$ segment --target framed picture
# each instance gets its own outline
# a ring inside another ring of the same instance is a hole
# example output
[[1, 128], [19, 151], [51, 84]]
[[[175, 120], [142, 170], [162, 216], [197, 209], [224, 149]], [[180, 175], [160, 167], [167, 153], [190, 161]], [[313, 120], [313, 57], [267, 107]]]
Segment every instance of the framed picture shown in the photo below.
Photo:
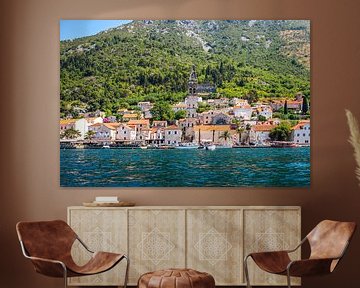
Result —
[[306, 20], [60, 20], [60, 186], [65, 187], [286, 187], [309, 187], [310, 181], [310, 21]]

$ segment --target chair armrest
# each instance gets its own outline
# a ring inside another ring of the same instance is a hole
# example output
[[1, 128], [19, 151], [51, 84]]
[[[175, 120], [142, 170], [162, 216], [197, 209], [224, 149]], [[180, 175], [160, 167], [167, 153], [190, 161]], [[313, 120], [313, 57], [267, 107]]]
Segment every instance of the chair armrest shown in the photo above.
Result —
[[67, 273], [67, 269], [65, 264], [61, 261], [57, 260], [42, 258], [38, 257], [26, 256], [26, 258], [30, 259], [34, 266], [36, 272], [37, 272], [44, 275], [53, 277], [57, 277], [61, 278], [62, 277], [66, 277]]
[[317, 259], [310, 259], [296, 260], [289, 263], [287, 267], [287, 270], [290, 276], [297, 276], [297, 277], [317, 275], [328, 274], [332, 272], [332, 265], [333, 261], [338, 261], [339, 258], [321, 258]]

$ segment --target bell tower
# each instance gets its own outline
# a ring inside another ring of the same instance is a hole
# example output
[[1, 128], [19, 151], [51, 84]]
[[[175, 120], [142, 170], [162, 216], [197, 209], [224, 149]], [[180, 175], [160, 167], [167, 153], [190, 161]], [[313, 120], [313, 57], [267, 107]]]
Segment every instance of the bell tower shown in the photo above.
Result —
[[197, 77], [195, 69], [195, 65], [192, 66], [192, 71], [191, 71], [188, 83], [188, 91], [189, 95], [195, 95], [196, 93], [197, 83], [198, 85]]

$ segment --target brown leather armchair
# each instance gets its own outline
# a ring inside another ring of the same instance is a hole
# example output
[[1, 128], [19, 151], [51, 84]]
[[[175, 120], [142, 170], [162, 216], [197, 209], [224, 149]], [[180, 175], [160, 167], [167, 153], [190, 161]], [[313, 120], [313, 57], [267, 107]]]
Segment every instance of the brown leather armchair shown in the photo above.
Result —
[[[341, 222], [328, 220], [324, 220], [317, 225], [301, 242], [297, 247], [291, 250], [251, 253], [244, 258], [244, 269], [247, 287], [251, 287], [249, 277], [247, 261], [250, 256], [258, 266], [263, 270], [270, 273], [287, 276], [288, 287], [291, 288], [290, 276], [299, 277], [321, 275], [332, 273], [343, 256], [356, 229], [356, 223], [352, 222]], [[311, 251], [310, 257], [306, 259], [292, 261], [288, 254], [295, 251], [307, 241], [309, 243]]]
[[[105, 252], [94, 252], [89, 249], [67, 223], [61, 220], [56, 220], [52, 221], [28, 222], [21, 222], [17, 223], [16, 228], [21, 247], [23, 254], [26, 258], [30, 259], [36, 271], [41, 274], [52, 277], [64, 278], [64, 286], [67, 287], [67, 277], [73, 277], [86, 276], [101, 273], [109, 270], [118, 264], [121, 260], [125, 259], [127, 263], [125, 275], [124, 288], [126, 288], [128, 276], [129, 260], [125, 254], [120, 254]], [[76, 239], [80, 242], [88, 252], [92, 254], [91, 258], [84, 266], [78, 266], [74, 261], [71, 255], [71, 248]]]

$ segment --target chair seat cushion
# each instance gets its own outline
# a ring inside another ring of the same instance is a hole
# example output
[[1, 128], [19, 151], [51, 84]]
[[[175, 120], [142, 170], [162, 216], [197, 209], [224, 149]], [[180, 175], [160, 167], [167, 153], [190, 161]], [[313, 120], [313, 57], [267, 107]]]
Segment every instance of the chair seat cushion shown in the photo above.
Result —
[[204, 272], [200, 272], [195, 270], [189, 269], [167, 269], [165, 270], [161, 270], [144, 274], [139, 278], [138, 284], [138, 288], [196, 288], [211, 288], [215, 287], [215, 281], [212, 275]]

